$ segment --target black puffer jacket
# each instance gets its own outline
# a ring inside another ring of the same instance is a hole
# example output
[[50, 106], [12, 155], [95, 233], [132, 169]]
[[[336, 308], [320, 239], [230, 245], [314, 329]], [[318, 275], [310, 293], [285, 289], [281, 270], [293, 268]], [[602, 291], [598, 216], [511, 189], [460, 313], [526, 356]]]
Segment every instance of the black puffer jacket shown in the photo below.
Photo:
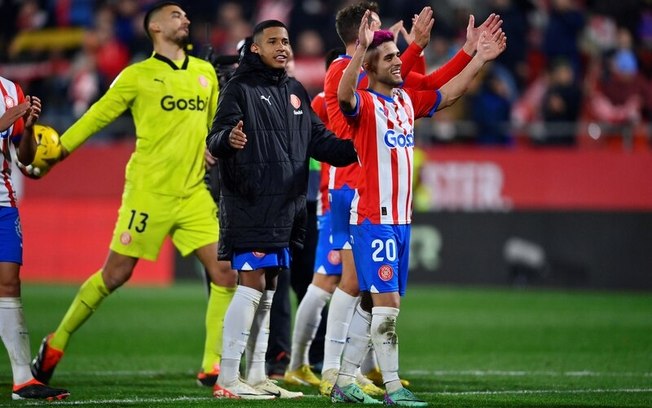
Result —
[[[210, 152], [218, 161], [221, 192], [219, 204], [220, 238], [219, 259], [230, 259], [234, 250], [263, 250], [302, 245], [305, 234], [306, 196], [310, 156], [338, 167], [354, 163], [358, 159], [352, 143], [338, 138], [324, 126], [311, 108], [309, 96], [300, 82], [287, 76], [285, 70], [273, 69], [266, 66], [257, 54], [251, 53], [247, 48], [235, 74], [220, 93], [217, 111], [207, 143]], [[243, 121], [243, 130], [247, 137], [247, 144], [243, 150], [233, 149], [229, 144], [229, 134], [239, 120]]]

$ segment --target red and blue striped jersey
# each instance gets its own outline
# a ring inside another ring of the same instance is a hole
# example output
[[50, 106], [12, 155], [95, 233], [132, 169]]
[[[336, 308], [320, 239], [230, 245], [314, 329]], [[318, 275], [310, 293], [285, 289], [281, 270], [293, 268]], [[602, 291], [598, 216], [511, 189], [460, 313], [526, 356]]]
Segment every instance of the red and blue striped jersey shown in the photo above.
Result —
[[352, 130], [354, 144], [361, 164], [360, 176], [357, 183], [357, 190], [353, 200], [350, 220], [351, 224], [361, 224], [365, 219], [374, 224], [386, 224], [399, 225], [411, 223], [412, 205], [414, 122], [416, 118], [433, 116], [441, 100], [440, 91], [423, 91], [395, 88], [391, 97], [381, 95], [370, 90], [360, 90], [356, 91], [357, 105], [355, 111], [346, 115], [347, 121]]

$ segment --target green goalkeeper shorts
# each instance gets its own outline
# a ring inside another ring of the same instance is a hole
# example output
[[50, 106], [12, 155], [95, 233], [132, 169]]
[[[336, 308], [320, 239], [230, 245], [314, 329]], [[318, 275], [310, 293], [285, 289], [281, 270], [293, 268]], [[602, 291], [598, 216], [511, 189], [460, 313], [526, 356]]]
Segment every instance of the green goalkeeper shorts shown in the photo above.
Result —
[[117, 253], [127, 256], [149, 260], [156, 260], [165, 237], [169, 235], [172, 241], [181, 254], [185, 256], [199, 248], [217, 242], [219, 237], [219, 229], [217, 217], [217, 208], [209, 191], [205, 188], [199, 188], [187, 197], [177, 197], [130, 189], [124, 191], [110, 248]]

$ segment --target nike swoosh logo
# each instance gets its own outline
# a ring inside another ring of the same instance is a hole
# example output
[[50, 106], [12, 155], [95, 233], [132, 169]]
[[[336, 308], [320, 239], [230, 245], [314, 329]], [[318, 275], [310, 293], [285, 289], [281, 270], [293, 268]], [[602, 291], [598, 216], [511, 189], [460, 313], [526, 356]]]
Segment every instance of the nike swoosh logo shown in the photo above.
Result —
[[276, 392], [268, 391], [270, 390], [265, 390], [265, 391], [267, 394], [275, 396], [276, 398], [280, 398], [281, 397], [281, 393], [280, 391]]
[[356, 401], [361, 403], [364, 402], [364, 398], [363, 397], [359, 397], [354, 395], [350, 395], [350, 398]]

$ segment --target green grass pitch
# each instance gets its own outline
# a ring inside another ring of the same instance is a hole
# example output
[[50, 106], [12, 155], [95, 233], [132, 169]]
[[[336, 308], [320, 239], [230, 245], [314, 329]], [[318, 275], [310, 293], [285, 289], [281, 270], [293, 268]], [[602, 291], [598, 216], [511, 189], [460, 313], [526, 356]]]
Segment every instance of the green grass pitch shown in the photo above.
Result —
[[[404, 300], [398, 322], [402, 376], [412, 381], [411, 390], [435, 407], [652, 407], [652, 296], [648, 293], [580, 292], [543, 290], [431, 287], [411, 285]], [[91, 319], [75, 335], [53, 378], [53, 385], [69, 388], [71, 398], [53, 405], [144, 407], [206, 407], [244, 405], [264, 405], [314, 408], [332, 406], [331, 402], [310, 388], [298, 388], [308, 395], [300, 400], [259, 402], [217, 401], [211, 398], [211, 390], [195, 385], [194, 377], [199, 367], [203, 342], [203, 321], [206, 297], [204, 288], [198, 282], [163, 288], [126, 287], [108, 298]], [[23, 285], [23, 302], [34, 354], [42, 337], [58, 324], [77, 288], [70, 286]], [[11, 369], [4, 351], [0, 357], [0, 406], [34, 405], [34, 402], [10, 401]]]

